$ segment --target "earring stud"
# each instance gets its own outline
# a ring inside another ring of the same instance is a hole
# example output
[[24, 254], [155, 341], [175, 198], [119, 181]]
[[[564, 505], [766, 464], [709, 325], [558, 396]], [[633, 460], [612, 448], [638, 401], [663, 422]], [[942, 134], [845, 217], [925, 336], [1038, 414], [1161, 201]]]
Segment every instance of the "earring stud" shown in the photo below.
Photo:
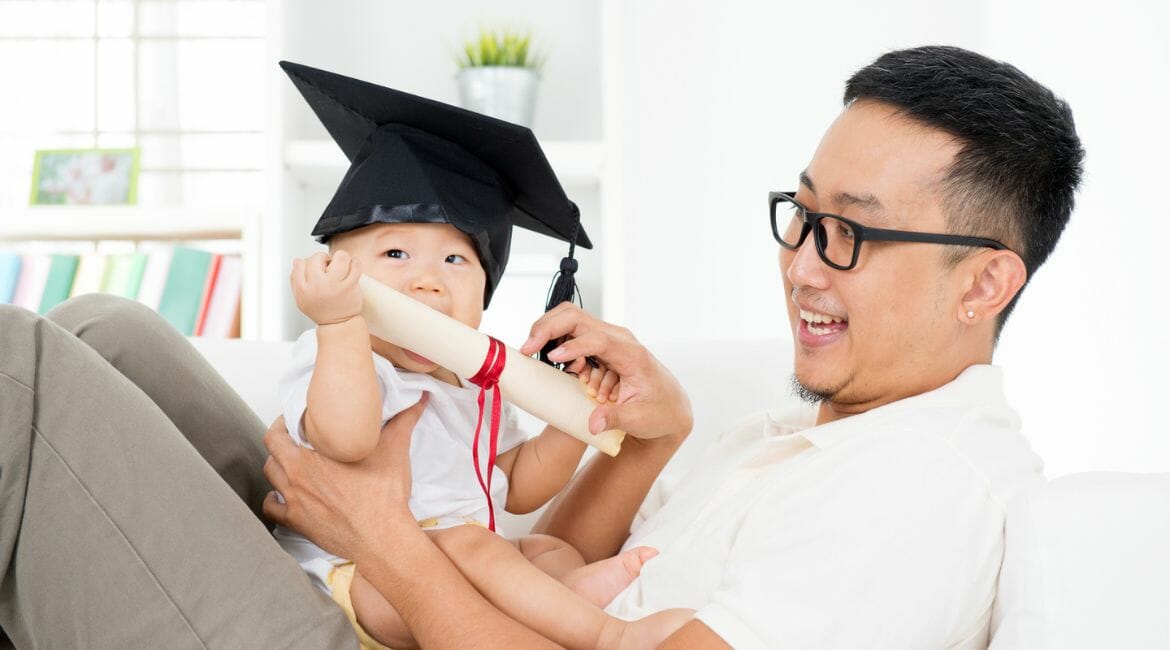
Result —
[[976, 313], [972, 310], [968, 310], [966, 313], [967, 318], [974, 318]]

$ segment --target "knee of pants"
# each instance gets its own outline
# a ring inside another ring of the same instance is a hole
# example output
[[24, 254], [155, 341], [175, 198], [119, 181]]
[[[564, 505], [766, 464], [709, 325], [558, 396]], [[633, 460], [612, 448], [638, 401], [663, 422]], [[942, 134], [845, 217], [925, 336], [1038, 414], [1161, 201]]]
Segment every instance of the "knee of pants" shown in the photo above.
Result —
[[128, 332], [141, 332], [164, 321], [155, 311], [137, 301], [110, 294], [94, 293], [75, 297], [61, 303], [49, 311], [45, 316], [65, 329], [80, 337], [105, 331], [117, 334], [124, 334]]

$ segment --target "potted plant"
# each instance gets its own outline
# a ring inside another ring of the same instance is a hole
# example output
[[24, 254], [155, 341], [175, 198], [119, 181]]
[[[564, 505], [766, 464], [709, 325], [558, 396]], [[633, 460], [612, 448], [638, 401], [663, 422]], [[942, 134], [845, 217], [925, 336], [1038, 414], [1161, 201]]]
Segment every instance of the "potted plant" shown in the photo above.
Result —
[[506, 30], [498, 31], [484, 29], [478, 38], [465, 42], [463, 55], [458, 60], [460, 70], [457, 76], [461, 103], [465, 108], [524, 126], [531, 127], [542, 59], [531, 52], [531, 36]]

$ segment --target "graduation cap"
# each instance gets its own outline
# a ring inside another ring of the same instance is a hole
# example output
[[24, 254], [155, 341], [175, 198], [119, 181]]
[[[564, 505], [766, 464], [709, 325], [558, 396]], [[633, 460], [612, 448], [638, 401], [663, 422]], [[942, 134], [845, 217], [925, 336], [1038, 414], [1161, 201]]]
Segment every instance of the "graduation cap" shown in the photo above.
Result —
[[330, 236], [375, 223], [448, 223], [470, 236], [487, 276], [483, 306], [487, 306], [507, 264], [513, 224], [569, 243], [570, 249], [550, 292], [548, 308], [577, 297], [573, 274], [577, 268], [573, 247], [593, 248], [580, 223], [579, 208], [569, 200], [530, 129], [464, 109], [345, 76], [282, 60], [281, 65], [350, 161], [350, 167], [311, 234], [324, 244]]

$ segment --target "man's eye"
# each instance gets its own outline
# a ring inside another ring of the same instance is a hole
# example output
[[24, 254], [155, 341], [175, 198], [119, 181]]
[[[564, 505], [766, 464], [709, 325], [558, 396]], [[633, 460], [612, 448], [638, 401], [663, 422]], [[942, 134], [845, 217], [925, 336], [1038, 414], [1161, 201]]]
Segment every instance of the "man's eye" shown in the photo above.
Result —
[[457, 264], [462, 264], [467, 262], [467, 258], [465, 256], [458, 254], [452, 254], [448, 255], [445, 261], [448, 263]]
[[388, 257], [398, 259], [409, 259], [409, 255], [404, 251], [400, 249], [390, 249], [384, 254]]

